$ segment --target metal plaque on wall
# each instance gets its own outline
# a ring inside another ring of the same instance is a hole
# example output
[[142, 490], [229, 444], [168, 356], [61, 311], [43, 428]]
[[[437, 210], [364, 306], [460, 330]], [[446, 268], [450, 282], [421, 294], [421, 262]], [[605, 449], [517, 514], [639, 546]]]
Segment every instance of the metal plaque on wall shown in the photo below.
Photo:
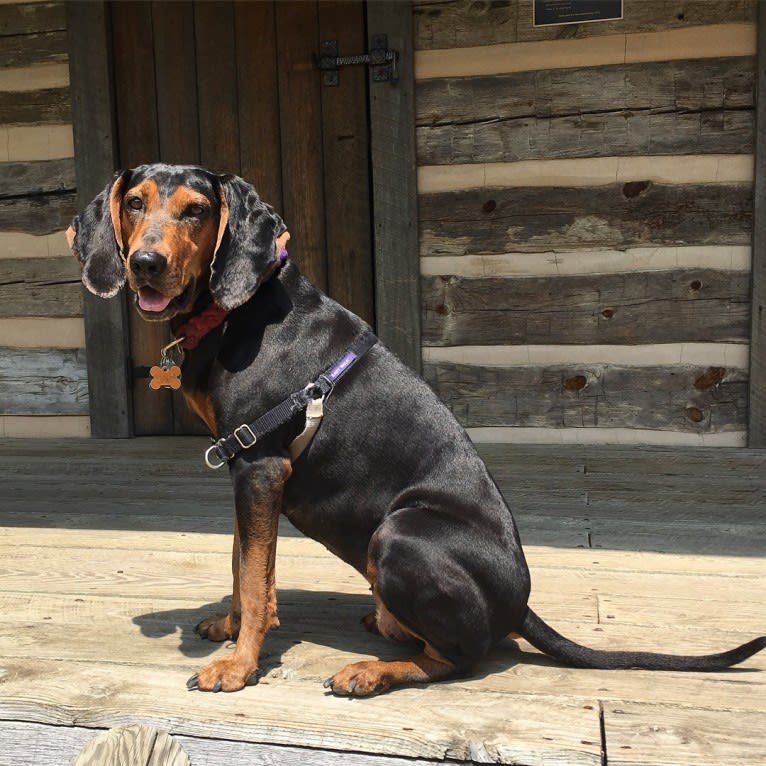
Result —
[[544, 26], [581, 23], [621, 19], [623, 15], [623, 0], [533, 0], [533, 26]]

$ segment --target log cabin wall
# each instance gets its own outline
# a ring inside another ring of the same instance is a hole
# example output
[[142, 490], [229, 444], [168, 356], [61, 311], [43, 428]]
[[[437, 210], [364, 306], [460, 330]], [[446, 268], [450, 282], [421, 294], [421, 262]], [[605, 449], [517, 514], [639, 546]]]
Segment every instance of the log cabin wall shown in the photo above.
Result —
[[77, 436], [89, 434], [88, 395], [81, 286], [76, 262], [70, 253], [63, 233], [75, 211], [75, 184], [64, 2], [0, 3], [0, 436]]
[[621, 21], [534, 28], [531, 0], [504, 3], [418, 0], [414, 5], [419, 228], [425, 376], [477, 441], [744, 445], [747, 437], [747, 410], [753, 179], [756, 2], [625, 0]]

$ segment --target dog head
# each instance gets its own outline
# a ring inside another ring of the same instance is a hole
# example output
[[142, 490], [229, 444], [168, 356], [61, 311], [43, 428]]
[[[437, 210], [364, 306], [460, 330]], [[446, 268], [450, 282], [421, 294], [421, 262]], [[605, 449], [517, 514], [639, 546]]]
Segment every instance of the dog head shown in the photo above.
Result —
[[286, 229], [282, 219], [261, 200], [253, 187], [237, 176], [215, 174], [197, 167], [153, 164], [117, 173], [109, 184], [73, 221], [67, 232], [70, 247], [82, 265], [82, 281], [91, 292], [105, 298], [115, 295], [126, 282], [135, 295], [138, 311], [145, 319], [162, 320], [190, 311], [202, 293], [209, 290], [216, 304], [229, 311], [248, 301], [279, 263], [275, 241]]

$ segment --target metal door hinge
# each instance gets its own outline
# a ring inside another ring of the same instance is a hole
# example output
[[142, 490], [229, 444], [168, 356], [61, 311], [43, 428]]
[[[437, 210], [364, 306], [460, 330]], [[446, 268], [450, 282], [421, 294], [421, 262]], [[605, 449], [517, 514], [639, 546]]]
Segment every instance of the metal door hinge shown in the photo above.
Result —
[[388, 49], [387, 34], [376, 34], [371, 36], [371, 47], [368, 53], [364, 54], [345, 56], [338, 56], [338, 45], [336, 40], [326, 40], [321, 43], [320, 55], [318, 67], [323, 73], [323, 85], [328, 86], [337, 86], [339, 82], [339, 70], [341, 66], [365, 64], [369, 65], [371, 70], [371, 77], [373, 82], [398, 82], [398, 52]]

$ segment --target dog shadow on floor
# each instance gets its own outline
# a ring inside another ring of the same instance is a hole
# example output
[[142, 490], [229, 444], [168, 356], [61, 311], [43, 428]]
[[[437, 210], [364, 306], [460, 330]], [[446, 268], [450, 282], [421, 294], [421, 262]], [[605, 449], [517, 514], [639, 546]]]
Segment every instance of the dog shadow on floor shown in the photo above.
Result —
[[[267, 634], [261, 655], [261, 675], [304, 676], [310, 673], [308, 663], [320, 664], [328, 676], [346, 662], [369, 658], [399, 660], [420, 652], [419, 643], [396, 644], [366, 630], [360, 620], [374, 609], [372, 596], [323, 591], [279, 590], [278, 595], [278, 610], [281, 626]], [[177, 633], [180, 637], [178, 649], [186, 658], [201, 660], [218, 651], [222, 646], [232, 648], [232, 642], [217, 643], [202, 639], [193, 629], [202, 619], [216, 613], [223, 614], [228, 611], [229, 597], [218, 602], [203, 604], [198, 607], [149, 612], [132, 618], [146, 638], [162, 638]], [[543, 655], [521, 651], [515, 641], [504, 640], [473, 671], [471, 678], [479, 678], [509, 669], [519, 662], [538, 665], [556, 664]], [[313, 644], [310, 652], [300, 644]]]

